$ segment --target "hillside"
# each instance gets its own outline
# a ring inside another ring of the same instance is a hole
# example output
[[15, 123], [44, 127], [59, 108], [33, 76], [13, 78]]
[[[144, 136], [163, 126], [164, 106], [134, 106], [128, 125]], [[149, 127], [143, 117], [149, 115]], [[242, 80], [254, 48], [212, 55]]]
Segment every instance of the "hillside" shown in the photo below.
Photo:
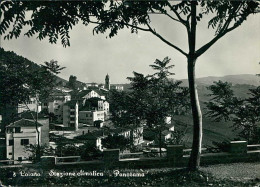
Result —
[[[220, 80], [224, 82], [229, 82], [233, 84], [234, 85], [238, 84], [242, 85], [245, 84], [249, 85], [258, 86], [260, 85], [260, 77], [257, 76], [252, 74], [241, 74], [237, 75], [229, 75], [221, 77], [210, 76], [208, 77], [198, 78], [196, 79], [197, 85], [209, 85], [213, 84], [214, 81], [218, 81]], [[184, 86], [188, 86], [188, 80], [186, 79], [182, 79], [183, 83]]]
[[[214, 122], [209, 119], [205, 117], [203, 117], [203, 138], [202, 145], [203, 147], [212, 146], [213, 141], [217, 142], [230, 141], [236, 138], [238, 133], [236, 130], [235, 133], [231, 127], [233, 123], [229, 122]], [[193, 131], [193, 127], [192, 116], [190, 115], [181, 115], [179, 116], [175, 116], [173, 119], [175, 126], [175, 130], [178, 130], [182, 131], [186, 130], [185, 136], [184, 136], [183, 140], [185, 144], [185, 146], [190, 147], [192, 143]]]
[[[15, 52], [11, 51], [6, 51], [2, 48], [0, 48], [0, 62], [2, 62], [4, 64], [8, 64], [9, 61], [14, 61], [18, 63], [25, 64], [29, 67], [27, 68], [35, 69], [40, 68], [40, 65], [37, 64], [27, 59], [22, 56], [16, 54]], [[65, 86], [68, 81], [59, 77], [55, 75], [56, 79], [56, 83], [60, 85]]]

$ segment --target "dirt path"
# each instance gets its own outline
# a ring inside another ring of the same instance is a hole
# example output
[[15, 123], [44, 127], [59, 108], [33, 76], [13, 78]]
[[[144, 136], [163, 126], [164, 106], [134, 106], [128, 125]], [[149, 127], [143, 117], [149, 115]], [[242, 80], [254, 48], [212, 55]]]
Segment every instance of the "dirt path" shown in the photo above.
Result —
[[214, 165], [205, 167], [201, 167], [201, 170], [204, 171], [212, 173], [216, 178], [238, 180], [238, 181], [245, 180], [249, 180], [258, 178], [260, 181], [260, 162], [255, 162], [257, 163], [242, 163], [226, 164]]

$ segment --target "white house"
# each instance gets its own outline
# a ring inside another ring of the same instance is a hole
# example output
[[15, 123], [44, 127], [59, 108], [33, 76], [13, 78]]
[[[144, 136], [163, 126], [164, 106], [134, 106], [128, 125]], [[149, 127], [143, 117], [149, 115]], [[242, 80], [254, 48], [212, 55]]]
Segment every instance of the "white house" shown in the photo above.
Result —
[[[31, 155], [32, 153], [24, 148], [26, 147], [24, 146], [32, 144], [33, 145], [37, 145], [38, 143], [38, 133], [36, 130], [35, 123], [33, 120], [25, 119], [21, 119], [17, 121], [13, 123], [12, 123], [6, 127], [6, 154], [7, 159], [13, 160], [17, 161], [30, 160], [32, 159]], [[41, 130], [42, 124], [39, 123], [37, 124], [39, 133], [40, 141], [39, 143], [41, 144]]]
[[109, 111], [109, 103], [108, 102], [103, 100], [99, 100], [98, 103], [98, 110], [104, 111], [106, 115]]
[[81, 93], [79, 94], [81, 94], [83, 99], [89, 99], [95, 97], [101, 98], [99, 97], [101, 97], [96, 91], [92, 90], [83, 90], [85, 91], [81, 91]]
[[[92, 125], [94, 125], [94, 122], [97, 121], [104, 121], [105, 115], [104, 116], [104, 111], [79, 111], [79, 123], [87, 124]], [[99, 127], [102, 127], [102, 123], [101, 126]]]

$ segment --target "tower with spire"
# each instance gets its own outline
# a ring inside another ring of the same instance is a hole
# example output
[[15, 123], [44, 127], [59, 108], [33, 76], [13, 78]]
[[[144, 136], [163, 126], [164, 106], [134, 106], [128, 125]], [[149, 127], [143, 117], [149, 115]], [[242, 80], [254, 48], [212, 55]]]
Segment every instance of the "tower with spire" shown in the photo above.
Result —
[[105, 78], [105, 89], [110, 90], [110, 79], [108, 73]]

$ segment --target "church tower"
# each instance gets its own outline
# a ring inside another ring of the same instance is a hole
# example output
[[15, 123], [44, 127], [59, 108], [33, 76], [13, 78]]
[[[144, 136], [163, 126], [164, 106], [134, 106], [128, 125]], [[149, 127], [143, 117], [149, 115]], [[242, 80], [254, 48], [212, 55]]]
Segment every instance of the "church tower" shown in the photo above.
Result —
[[110, 90], [110, 81], [108, 73], [105, 78], [105, 89]]

